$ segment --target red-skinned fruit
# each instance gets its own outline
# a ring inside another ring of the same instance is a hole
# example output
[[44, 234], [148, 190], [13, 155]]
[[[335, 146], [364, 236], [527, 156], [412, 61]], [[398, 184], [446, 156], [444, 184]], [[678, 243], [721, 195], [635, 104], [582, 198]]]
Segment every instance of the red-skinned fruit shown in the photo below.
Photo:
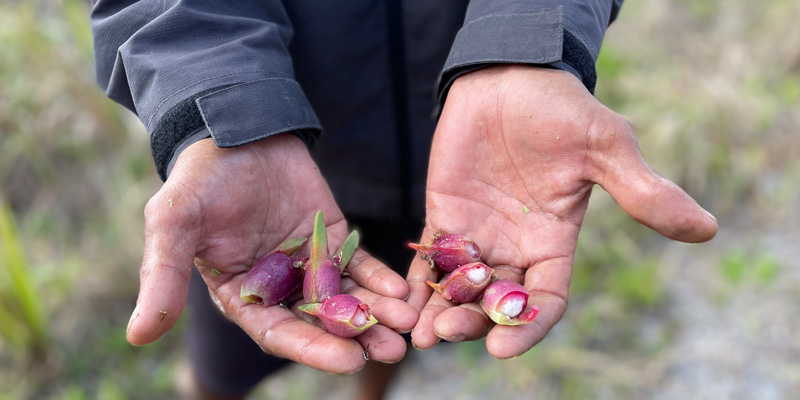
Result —
[[431, 281], [427, 281], [428, 285], [441, 294], [444, 299], [459, 303], [464, 303], [471, 302], [477, 299], [490, 282], [492, 274], [495, 271], [482, 262], [475, 262], [460, 266], [445, 278], [442, 282], [438, 284]]
[[304, 303], [320, 303], [325, 299], [340, 293], [341, 277], [341, 270], [329, 256], [327, 245], [327, 234], [322, 211], [323, 210], [319, 210], [316, 215], [311, 240], [311, 254], [305, 266], [305, 275], [303, 283]]
[[539, 312], [538, 306], [528, 306], [529, 294], [523, 285], [507, 280], [498, 280], [490, 284], [484, 291], [483, 296], [480, 302], [482, 308], [491, 319], [498, 324], [503, 325], [519, 325], [529, 323], [535, 319]]
[[275, 252], [266, 254], [257, 261], [246, 275], [240, 290], [240, 296], [245, 302], [260, 304], [267, 306], [278, 304], [299, 288], [303, 280], [302, 258], [289, 256], [306, 242], [306, 238], [292, 238], [283, 242]]
[[363, 303], [357, 298], [351, 295], [345, 294], [338, 294], [324, 300], [320, 303], [310, 303], [298, 307], [299, 310], [318, 317], [321, 321], [326, 331], [343, 338], [352, 338], [362, 333], [378, 322], [376, 318], [370, 313], [370, 309], [368, 305]]
[[479, 261], [483, 251], [467, 236], [456, 234], [449, 234], [441, 231], [437, 232], [433, 240], [425, 244], [416, 244], [410, 243], [408, 246], [422, 254], [422, 258], [429, 261], [431, 268], [438, 266], [443, 272], [451, 272], [460, 266], [474, 262]]

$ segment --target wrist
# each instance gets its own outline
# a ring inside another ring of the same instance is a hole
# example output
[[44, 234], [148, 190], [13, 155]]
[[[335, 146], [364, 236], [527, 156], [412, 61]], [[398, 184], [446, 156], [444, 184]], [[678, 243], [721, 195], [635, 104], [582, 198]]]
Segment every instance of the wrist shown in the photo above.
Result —
[[[183, 171], [195, 168], [198, 163], [213, 162], [234, 170], [246, 168], [250, 169], [252, 163], [280, 159], [280, 163], [295, 162], [299, 163], [305, 160], [311, 160], [306, 144], [298, 135], [286, 133], [271, 136], [236, 147], [230, 148], [218, 147], [211, 137], [201, 138], [187, 145], [180, 154], [175, 157], [174, 165], [170, 175], [175, 176]], [[211, 167], [212, 171], [219, 168]]]

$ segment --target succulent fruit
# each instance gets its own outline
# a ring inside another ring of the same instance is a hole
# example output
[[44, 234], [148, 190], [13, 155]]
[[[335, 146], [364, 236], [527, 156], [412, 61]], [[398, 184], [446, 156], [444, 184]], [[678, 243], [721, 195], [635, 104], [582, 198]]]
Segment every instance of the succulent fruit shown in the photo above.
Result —
[[321, 210], [316, 213], [311, 241], [311, 254], [305, 266], [305, 275], [303, 283], [303, 293], [305, 303], [320, 303], [326, 298], [333, 296], [340, 293], [341, 275], [341, 270], [329, 256], [327, 245], [327, 234], [322, 211]]
[[499, 280], [492, 283], [485, 289], [480, 303], [483, 309], [490, 318], [498, 324], [505, 325], [517, 325], [529, 323], [535, 319], [539, 312], [539, 308], [535, 305], [528, 307], [529, 294], [525, 288], [521, 285], [512, 281], [506, 280]]
[[327, 331], [340, 337], [349, 338], [359, 335], [378, 322], [377, 320], [370, 312], [369, 306], [363, 303], [357, 298], [351, 295], [345, 294], [338, 294], [325, 299], [320, 303], [311, 303], [300, 306], [298, 309], [319, 318]]
[[441, 294], [443, 298], [459, 303], [466, 303], [476, 300], [491, 281], [491, 275], [495, 271], [482, 262], [473, 262], [459, 267], [450, 274], [439, 284], [435, 283], [431, 281], [427, 281], [428, 285]]
[[292, 238], [283, 242], [275, 252], [266, 254], [257, 261], [246, 275], [240, 290], [240, 296], [244, 301], [271, 306], [279, 303], [300, 287], [303, 280], [302, 258], [289, 256], [306, 242], [306, 238]]
[[431, 268], [438, 266], [443, 272], [451, 272], [460, 266], [474, 262], [479, 261], [483, 251], [468, 237], [460, 234], [449, 234], [441, 231], [437, 232], [433, 240], [425, 244], [408, 244], [412, 249], [416, 250], [422, 254], [422, 258], [429, 261]]

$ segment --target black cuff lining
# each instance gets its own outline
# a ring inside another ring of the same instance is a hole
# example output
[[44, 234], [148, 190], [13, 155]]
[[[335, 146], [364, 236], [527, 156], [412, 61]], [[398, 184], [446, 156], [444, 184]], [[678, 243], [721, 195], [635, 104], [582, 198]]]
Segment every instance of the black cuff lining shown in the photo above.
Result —
[[[562, 57], [561, 61], [573, 68], [580, 76], [582, 82], [589, 92], [593, 94], [597, 80], [595, 62], [592, 56], [583, 44], [572, 34], [568, 31], [564, 30], [563, 40]], [[493, 63], [486, 63], [484, 64], [475, 64], [459, 67], [447, 72], [440, 78], [438, 90], [438, 105], [434, 115], [440, 114], [449, 91], [455, 79], [464, 74], [492, 65], [497, 65]], [[546, 64], [542, 66], [547, 66], [550, 64]]]
[[593, 57], [582, 43], [572, 34], [568, 30], [564, 30], [562, 57], [562, 61], [572, 67], [580, 74], [582, 82], [589, 91], [593, 95], [597, 80], [595, 63]]
[[151, 149], [157, 171], [163, 182], [167, 180], [167, 168], [176, 148], [188, 137], [205, 128], [205, 123], [195, 102], [196, 99], [210, 93], [224, 89], [236, 84], [228, 84], [205, 90], [183, 100], [167, 111], [160, 119], [151, 136]]

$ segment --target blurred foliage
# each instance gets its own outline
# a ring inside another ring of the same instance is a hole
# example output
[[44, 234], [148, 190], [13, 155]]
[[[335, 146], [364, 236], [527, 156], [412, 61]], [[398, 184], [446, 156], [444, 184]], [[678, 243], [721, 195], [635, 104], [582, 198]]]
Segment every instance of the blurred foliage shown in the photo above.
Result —
[[[729, 305], [746, 326], [724, 326], [714, 334], [750, 332], [759, 347], [772, 340], [786, 347], [758, 349], [774, 359], [800, 353], [790, 329], [759, 320], [775, 312], [791, 323], [796, 313], [785, 305], [800, 298], [796, 267], [781, 247], [747, 238], [759, 229], [796, 220], [800, 177], [797, 128], [800, 124], [800, 47], [794, 39], [800, 37], [800, 3], [792, 0], [771, 1], [768, 6], [741, 1], [705, 0], [627, 2], [608, 33], [598, 60], [597, 99], [631, 120], [646, 160], [664, 176], [680, 185], [720, 219], [722, 227], [745, 239], [700, 246], [673, 244], [630, 219], [600, 187], [594, 190], [577, 249], [568, 311], [543, 344], [516, 359], [499, 362], [487, 356], [484, 340], [453, 346], [451, 372], [462, 386], [441, 388], [455, 398], [516, 398], [535, 389], [539, 398], [649, 398], [666, 376], [675, 376], [691, 354], [675, 354], [675, 341], [700, 320], [710, 326]], [[104, 97], [94, 80], [91, 37], [85, 0], [0, 1], [0, 188], [0, 399], [174, 399], [175, 369], [182, 357], [180, 325], [156, 344], [136, 349], [125, 341], [126, 324], [135, 300], [143, 240], [143, 208], [147, 199], [160, 185], [152, 164], [147, 135], [135, 117]], [[300, 372], [283, 379], [285, 391], [255, 397], [304, 398], [330, 395], [327, 375]], [[676, 309], [676, 300], [688, 297], [717, 301], [713, 314], [687, 314], [687, 309]], [[789, 381], [800, 374], [787, 367], [776, 378]], [[741, 301], [750, 311], [763, 303], [766, 310], [740, 315]], [[749, 369], [759, 360], [743, 357]], [[690, 262], [707, 268], [687, 269]]]
[[0, 279], [0, 326], [0, 338], [17, 348], [27, 352], [35, 358], [41, 359], [48, 344], [49, 334], [40, 299], [44, 293], [38, 293], [34, 287], [29, 266], [17, 233], [17, 228], [13, 216], [7, 206], [0, 202]]
[[754, 282], [763, 286], [767, 286], [775, 282], [780, 272], [780, 262], [775, 256], [768, 253], [754, 254], [750, 254], [739, 249], [731, 252], [725, 255], [721, 258], [719, 266], [720, 274], [724, 280], [733, 287], [737, 287], [748, 282]]
[[134, 116], [104, 97], [95, 83], [87, 2], [78, 0], [0, 2], [0, 43], [4, 43], [0, 71], [0, 274], [0, 399], [55, 398], [73, 399], [166, 398], [173, 396], [172, 368], [180, 353], [180, 327], [157, 344], [140, 349], [130, 346], [125, 339], [125, 328], [135, 300], [143, 239], [142, 209], [147, 198], [160, 185], [150, 159], [147, 136]]

